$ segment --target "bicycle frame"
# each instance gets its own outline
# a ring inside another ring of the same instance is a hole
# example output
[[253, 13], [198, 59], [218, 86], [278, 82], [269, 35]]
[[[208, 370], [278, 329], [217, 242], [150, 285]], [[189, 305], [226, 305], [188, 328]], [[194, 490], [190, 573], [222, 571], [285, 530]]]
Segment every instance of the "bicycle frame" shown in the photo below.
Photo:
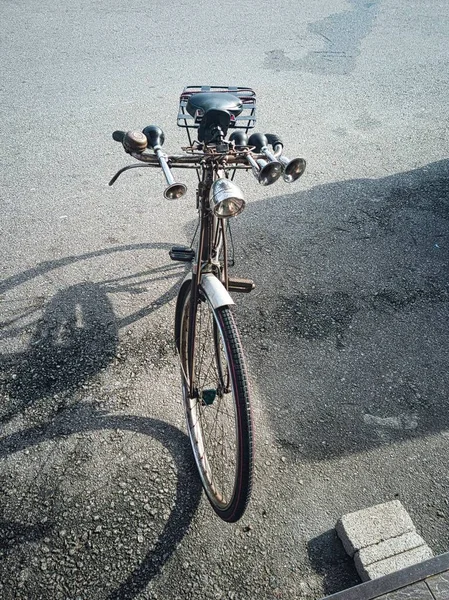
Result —
[[196, 257], [196, 262], [192, 268], [191, 291], [191, 307], [188, 340], [188, 372], [189, 394], [191, 398], [195, 396], [194, 366], [196, 323], [196, 313], [199, 300], [201, 281], [204, 274], [210, 273], [217, 277], [227, 291], [228, 287], [227, 253], [226, 234], [226, 219], [218, 219], [210, 208], [209, 195], [214, 178], [217, 173], [212, 162], [202, 167], [202, 177], [197, 188], [197, 207], [199, 212], [200, 226], [200, 232]]
[[[146, 164], [140, 165], [129, 165], [121, 169], [110, 181], [111, 186], [122, 172], [138, 166], [162, 168], [169, 186], [163, 194], [170, 199], [181, 197], [186, 191], [185, 185], [176, 183], [170, 168], [192, 168], [196, 170], [199, 180], [196, 196], [200, 222], [200, 232], [191, 279], [191, 307], [188, 337], [188, 372], [183, 375], [187, 378], [190, 397], [195, 397], [194, 365], [196, 316], [202, 282], [202, 278], [208, 274], [218, 279], [209, 279], [209, 284], [213, 286], [214, 295], [218, 300], [214, 308], [234, 303], [227, 291], [229, 287], [226, 230], [227, 218], [217, 217], [210, 205], [210, 191], [215, 179], [229, 178], [229, 170], [252, 169], [254, 175], [264, 186], [274, 182], [280, 175], [282, 168], [276, 157], [282, 153], [282, 143], [278, 137], [271, 135], [274, 154], [269, 153], [265, 146], [259, 144], [258, 152], [252, 152], [255, 148], [244, 144], [238, 149], [224, 140], [224, 135], [219, 134], [217, 140], [209, 146], [205, 144], [192, 145], [183, 149], [191, 154], [168, 156], [162, 152], [161, 148], [164, 138], [162, 130], [155, 126], [149, 126], [142, 132], [116, 132], [112, 135], [116, 141], [121, 141], [130, 155]], [[254, 96], [246, 98], [247, 90], [242, 88], [250, 112], [249, 121], [246, 126], [246, 131], [254, 122]], [[144, 151], [149, 142], [155, 154], [149, 154]], [[183, 109], [180, 116], [187, 123], [188, 117]], [[268, 138], [262, 136], [264, 145], [268, 143]], [[206, 293], [207, 299], [211, 300], [211, 294]], [[138, 147], [139, 151], [131, 151]]]
[[[209, 198], [211, 187], [215, 179], [228, 176], [228, 170], [248, 170], [252, 167], [248, 162], [250, 149], [238, 152], [224, 153], [216, 152], [216, 148], [206, 148], [200, 153], [167, 156], [160, 153], [157, 157], [153, 154], [130, 152], [129, 154], [144, 164], [129, 165], [118, 171], [108, 185], [112, 185], [124, 171], [137, 167], [160, 167], [162, 157], [170, 168], [188, 168], [195, 169], [200, 177], [196, 197], [200, 223], [200, 234], [191, 273], [191, 314], [188, 338], [188, 373], [182, 373], [188, 384], [190, 397], [195, 397], [194, 372], [195, 329], [196, 313], [202, 281], [208, 276], [207, 282], [210, 293], [206, 294], [214, 308], [235, 304], [228, 292], [229, 284], [226, 231], [227, 219], [216, 217], [211, 207]], [[263, 155], [251, 153], [254, 159], [261, 159]]]

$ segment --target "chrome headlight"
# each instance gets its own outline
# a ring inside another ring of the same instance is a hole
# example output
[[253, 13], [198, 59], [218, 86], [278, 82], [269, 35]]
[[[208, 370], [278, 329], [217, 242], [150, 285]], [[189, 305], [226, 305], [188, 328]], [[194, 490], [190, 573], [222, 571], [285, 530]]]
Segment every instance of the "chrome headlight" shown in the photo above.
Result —
[[242, 192], [238, 186], [228, 179], [223, 178], [221, 179], [217, 179], [212, 185], [210, 192], [210, 203], [215, 215], [219, 218], [226, 218], [236, 216], [242, 212], [245, 206], [245, 202]]

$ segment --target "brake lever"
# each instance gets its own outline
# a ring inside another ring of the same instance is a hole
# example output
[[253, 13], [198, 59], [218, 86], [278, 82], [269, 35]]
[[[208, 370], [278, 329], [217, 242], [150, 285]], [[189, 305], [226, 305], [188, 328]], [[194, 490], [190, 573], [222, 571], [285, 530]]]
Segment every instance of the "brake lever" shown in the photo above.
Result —
[[109, 182], [109, 186], [112, 186], [121, 174], [129, 169], [143, 167], [141, 168], [153, 166], [150, 164], [131, 164], [133, 165], [128, 165], [119, 170], [113, 177]]

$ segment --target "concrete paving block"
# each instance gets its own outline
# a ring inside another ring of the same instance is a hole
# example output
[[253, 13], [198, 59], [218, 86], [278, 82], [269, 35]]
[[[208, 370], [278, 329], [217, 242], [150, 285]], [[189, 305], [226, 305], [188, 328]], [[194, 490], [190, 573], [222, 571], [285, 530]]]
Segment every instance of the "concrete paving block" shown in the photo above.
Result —
[[367, 566], [373, 563], [419, 547], [425, 545], [425, 540], [415, 532], [409, 532], [399, 536], [360, 549], [354, 556], [354, 563]]
[[357, 570], [362, 581], [372, 580], [416, 564], [433, 557], [433, 553], [427, 545], [424, 545], [419, 547], [371, 564], [366, 566], [359, 565], [360, 569], [357, 566]]
[[410, 517], [400, 501], [396, 500], [364, 509], [342, 516], [336, 525], [336, 531], [341, 540], [346, 551], [351, 557], [360, 549], [406, 533], [415, 531], [414, 525]]

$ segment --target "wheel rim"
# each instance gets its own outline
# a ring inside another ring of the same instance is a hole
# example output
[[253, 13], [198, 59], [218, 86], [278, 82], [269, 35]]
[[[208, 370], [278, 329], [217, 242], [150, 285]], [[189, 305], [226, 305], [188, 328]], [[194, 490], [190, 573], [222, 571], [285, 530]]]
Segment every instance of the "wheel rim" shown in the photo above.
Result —
[[[229, 357], [219, 320], [215, 312], [207, 301], [200, 301], [197, 310], [197, 323], [195, 339], [194, 370], [196, 397], [189, 399], [189, 387], [184, 378], [183, 393], [189, 434], [195, 458], [205, 491], [212, 502], [219, 510], [225, 510], [231, 505], [234, 498], [238, 474], [239, 456], [239, 443], [237, 435], [237, 415], [232, 376], [229, 370]], [[188, 374], [187, 361], [187, 338], [189, 315], [189, 298], [187, 298], [181, 332], [180, 346], [184, 372]]]

